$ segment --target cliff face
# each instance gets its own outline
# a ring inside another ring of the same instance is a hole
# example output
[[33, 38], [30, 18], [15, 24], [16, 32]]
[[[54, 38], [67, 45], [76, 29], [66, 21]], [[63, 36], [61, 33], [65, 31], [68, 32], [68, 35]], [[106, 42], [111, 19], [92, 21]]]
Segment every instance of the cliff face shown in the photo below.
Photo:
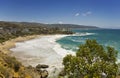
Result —
[[30, 66], [26, 67], [24, 66], [19, 62], [14, 58], [16, 57], [11, 57], [6, 54], [5, 54], [1, 52], [0, 53], [0, 78], [47, 78], [48, 74], [48, 72], [44, 69], [49, 67], [46, 65], [40, 65], [40, 64], [35, 67]]
[[[0, 53], [0, 77], [5, 78], [11, 78], [18, 77], [16, 78], [21, 77], [19, 78], [24, 77], [22, 78], [30, 77], [28, 78], [32, 77], [32, 75], [28, 72], [32, 70], [28, 69], [27, 70], [24, 66], [23, 67], [21, 63], [17, 61], [14, 57], [11, 57], [1, 52]], [[31, 73], [38, 74], [34, 72], [33, 72]]]

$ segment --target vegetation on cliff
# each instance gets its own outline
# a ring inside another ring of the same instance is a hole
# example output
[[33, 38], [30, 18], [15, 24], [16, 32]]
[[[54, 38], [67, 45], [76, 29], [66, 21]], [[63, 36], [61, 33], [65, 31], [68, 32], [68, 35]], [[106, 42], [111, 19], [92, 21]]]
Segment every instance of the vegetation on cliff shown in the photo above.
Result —
[[[24, 66], [19, 62], [14, 58], [16, 57], [12, 57], [1, 52], [0, 53], [0, 78], [46, 78], [48, 76], [48, 72], [43, 68], [46, 68], [44, 67], [48, 65], [40, 65], [39, 64], [35, 67], [30, 66], [26, 67]], [[38, 67], [39, 66], [39, 69]]]
[[117, 52], [114, 48], [110, 47], [105, 48], [101, 45], [99, 44], [94, 40], [87, 40], [85, 44], [81, 45], [80, 45], [79, 49], [76, 53], [76, 56], [68, 55], [66, 57], [65, 56], [63, 60], [64, 70], [65, 74], [69, 77], [67, 78], [116, 78], [118, 70], [118, 65], [116, 63]]

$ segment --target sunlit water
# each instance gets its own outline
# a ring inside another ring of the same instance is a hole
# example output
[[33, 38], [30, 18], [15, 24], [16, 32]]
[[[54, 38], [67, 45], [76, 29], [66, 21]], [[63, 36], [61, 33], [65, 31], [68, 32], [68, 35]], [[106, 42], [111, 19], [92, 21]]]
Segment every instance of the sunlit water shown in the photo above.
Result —
[[98, 40], [96, 41], [104, 46], [111, 46], [115, 48], [118, 52], [118, 58], [117, 56], [119, 62], [120, 56], [120, 29], [95, 29], [93, 30], [72, 30], [77, 33], [75, 34], [77, 35], [72, 36], [68, 36], [63, 38], [59, 40], [56, 41], [61, 45], [61, 47], [67, 50], [70, 50], [76, 52], [78, 48], [78, 47], [80, 44], [84, 44], [86, 39], [93, 39]]

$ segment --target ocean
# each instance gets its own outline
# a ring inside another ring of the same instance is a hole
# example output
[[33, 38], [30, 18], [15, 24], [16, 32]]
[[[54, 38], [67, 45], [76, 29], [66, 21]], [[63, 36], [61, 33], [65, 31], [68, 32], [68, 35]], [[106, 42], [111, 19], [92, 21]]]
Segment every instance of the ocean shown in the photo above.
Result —
[[84, 44], [87, 38], [88, 39], [93, 39], [97, 40], [97, 42], [105, 47], [106, 46], [110, 46], [115, 48], [118, 52], [118, 58], [117, 56], [119, 62], [120, 56], [120, 35], [119, 37], [120, 33], [120, 29], [91, 29], [87, 30], [89, 29], [84, 30], [82, 29], [83, 30], [77, 29], [73, 29], [75, 30], [71, 30], [77, 34], [70, 36], [68, 36], [64, 37], [56, 41], [58, 43], [62, 46], [61, 47], [67, 50], [72, 50], [70, 51], [76, 52], [78, 49], [79, 45]]

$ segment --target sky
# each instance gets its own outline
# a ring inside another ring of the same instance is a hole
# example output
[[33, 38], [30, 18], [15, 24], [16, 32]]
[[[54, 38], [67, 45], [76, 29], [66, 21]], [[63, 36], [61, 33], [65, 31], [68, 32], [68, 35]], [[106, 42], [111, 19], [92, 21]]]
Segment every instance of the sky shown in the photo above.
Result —
[[27, 22], [32, 22], [47, 23], [45, 24], [50, 23], [69, 24], [75, 24], [84, 25], [97, 26], [103, 28], [120, 28], [120, 0], [0, 0], [0, 21], [10, 21]]

